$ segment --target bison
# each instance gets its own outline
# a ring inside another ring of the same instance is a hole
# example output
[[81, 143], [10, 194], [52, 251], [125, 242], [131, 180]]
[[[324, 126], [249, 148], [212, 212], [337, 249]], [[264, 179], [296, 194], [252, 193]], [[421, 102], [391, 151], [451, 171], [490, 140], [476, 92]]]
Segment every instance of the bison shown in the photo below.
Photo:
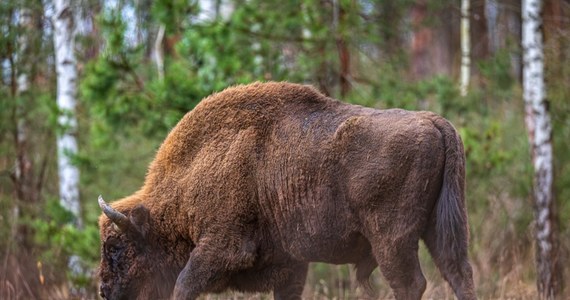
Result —
[[99, 220], [101, 241], [100, 294], [104, 299], [196, 299], [200, 294], [221, 292], [229, 289], [248, 292], [273, 292], [274, 299], [299, 299], [302, 293], [309, 263], [355, 264], [356, 280], [366, 287], [372, 271], [378, 266], [392, 289], [396, 299], [420, 299], [427, 285], [418, 260], [418, 242], [422, 239], [443, 276], [449, 283], [459, 299], [475, 299], [472, 270], [468, 260], [468, 223], [464, 196], [465, 164], [463, 145], [454, 127], [445, 119], [431, 112], [414, 112], [397, 109], [379, 110], [344, 103], [327, 97], [310, 86], [287, 83], [256, 83], [233, 87], [207, 97], [180, 121], [163, 142], [150, 166], [142, 188], [134, 194], [109, 205], [99, 198], [103, 213]]

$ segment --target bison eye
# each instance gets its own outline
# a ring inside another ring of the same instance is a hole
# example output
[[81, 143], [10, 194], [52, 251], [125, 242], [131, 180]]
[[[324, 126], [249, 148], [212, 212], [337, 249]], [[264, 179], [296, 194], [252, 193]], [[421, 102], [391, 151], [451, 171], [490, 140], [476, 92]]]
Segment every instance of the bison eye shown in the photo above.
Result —
[[104, 249], [105, 255], [108, 260], [115, 261], [120, 257], [125, 248], [122, 242], [119, 240], [115, 238], [110, 238], [105, 242], [104, 247]]

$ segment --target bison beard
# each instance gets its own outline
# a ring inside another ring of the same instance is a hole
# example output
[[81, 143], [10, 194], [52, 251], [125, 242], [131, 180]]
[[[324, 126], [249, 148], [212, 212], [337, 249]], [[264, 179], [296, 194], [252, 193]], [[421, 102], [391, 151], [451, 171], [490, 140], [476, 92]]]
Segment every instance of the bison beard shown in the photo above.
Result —
[[227, 89], [205, 99], [182, 119], [166, 138], [150, 167], [142, 188], [132, 195], [109, 205], [100, 199], [103, 214], [99, 220], [102, 243], [100, 274], [102, 296], [107, 299], [196, 299], [200, 294], [220, 292], [229, 289], [251, 292], [273, 291], [275, 299], [300, 299], [309, 262], [324, 262], [336, 264], [355, 264], [357, 281], [367, 287], [369, 274], [378, 266], [398, 299], [420, 299], [426, 285], [417, 257], [419, 239], [423, 239], [439, 269], [459, 299], [475, 299], [471, 267], [467, 259], [468, 227], [464, 196], [464, 152], [460, 137], [449, 122], [434, 113], [397, 110], [377, 110], [343, 103], [326, 97], [311, 87], [286, 83], [256, 83]]

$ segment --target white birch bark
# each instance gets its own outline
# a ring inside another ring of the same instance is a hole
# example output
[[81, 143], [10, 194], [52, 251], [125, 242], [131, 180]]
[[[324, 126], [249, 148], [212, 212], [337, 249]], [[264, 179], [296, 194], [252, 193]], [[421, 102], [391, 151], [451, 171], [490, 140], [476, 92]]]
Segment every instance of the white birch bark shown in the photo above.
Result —
[[[27, 127], [26, 120], [24, 116], [24, 108], [22, 103], [16, 103], [16, 149], [17, 153], [16, 157], [14, 174], [16, 179], [17, 193], [19, 201], [15, 202], [12, 211], [13, 223], [11, 227], [11, 237], [14, 238], [18, 235], [18, 228], [17, 223], [20, 217], [20, 209], [21, 201], [30, 201], [30, 191], [32, 187], [29, 184], [31, 163], [27, 154]], [[17, 67], [16, 92], [18, 97], [21, 97], [29, 91], [30, 86], [29, 79], [30, 65], [29, 61], [30, 35], [28, 33], [32, 24], [31, 11], [26, 8], [20, 8], [18, 18], [18, 27], [23, 33], [17, 38], [19, 53], [16, 54], [18, 69]]]
[[[20, 30], [23, 32], [18, 38], [18, 43], [19, 53], [16, 54], [18, 70], [17, 68], [16, 93], [20, 97], [28, 92], [30, 86], [29, 79], [30, 65], [28, 61], [30, 58], [26, 56], [29, 54], [30, 43], [29, 38], [30, 38], [29, 31], [31, 31], [31, 10], [22, 7], [19, 12], [18, 21]], [[16, 178], [21, 185], [20, 189], [25, 190], [31, 188], [26, 186], [25, 181], [27, 181], [21, 177], [29, 176], [26, 171], [26, 166], [29, 162], [26, 151], [25, 146], [27, 142], [27, 125], [24, 116], [24, 106], [20, 103], [16, 103], [16, 110], [17, 121], [16, 132], [16, 142], [18, 150], [18, 157], [16, 161], [15, 174]], [[27, 194], [27, 193], [22, 191], [25, 199]]]
[[77, 71], [76, 66], [76, 61], [74, 53], [75, 31], [75, 24], [73, 11], [70, 0], [54, 0], [55, 13], [53, 22], [54, 26], [54, 40], [56, 64], [57, 82], [57, 104], [60, 111], [58, 122], [63, 129], [62, 133], [57, 136], [58, 167], [60, 198], [62, 205], [76, 216], [78, 224], [80, 224], [79, 211], [80, 213], [79, 192], [79, 171], [77, 167], [72, 164], [71, 157], [76, 154], [78, 149], [76, 139], [74, 135], [76, 131], [77, 123], [75, 116]]
[[161, 24], [158, 31], [154, 46], [154, 52], [155, 60], [157, 68], [159, 80], [163, 82], [164, 76], [164, 64], [163, 53], [162, 44], [165, 32], [165, 25]]
[[212, 0], [198, 0], [198, 4], [200, 9], [197, 19], [198, 23], [204, 23], [213, 21], [216, 17], [217, 9], [216, 7], [217, 5], [216, 1]]
[[23, 94], [29, 90], [29, 68], [22, 68], [21, 65], [25, 64], [27, 59], [30, 59], [25, 55], [29, 53], [30, 44], [30, 36], [29, 31], [31, 31], [33, 26], [32, 21], [31, 11], [26, 8], [21, 8], [18, 18], [19, 26], [22, 32], [18, 39], [19, 53], [17, 54], [19, 67], [18, 69], [17, 86], [17, 94]]
[[196, 19], [197, 23], [202, 23], [214, 21], [220, 18], [223, 20], [228, 20], [234, 10], [234, 4], [232, 1], [222, 0], [198, 0], [200, 11]]
[[467, 95], [470, 77], [470, 30], [469, 26], [470, 8], [470, 0], [461, 0], [461, 23], [460, 27], [461, 41], [461, 61], [460, 84], [460, 92], [461, 96], [465, 97]]
[[540, 0], [522, 0], [522, 18], [523, 24], [522, 28], [523, 66], [523, 93], [526, 115], [525, 121], [529, 135], [534, 169], [534, 190], [536, 229], [536, 243], [537, 283], [540, 299], [551, 299], [556, 297], [557, 286], [561, 279], [557, 277], [559, 273], [556, 266], [558, 257], [557, 240], [556, 232], [557, 226], [553, 211], [554, 207], [553, 186], [553, 171], [552, 128], [548, 110], [544, 77], [544, 58], [541, 28], [542, 24], [541, 15], [542, 4]]

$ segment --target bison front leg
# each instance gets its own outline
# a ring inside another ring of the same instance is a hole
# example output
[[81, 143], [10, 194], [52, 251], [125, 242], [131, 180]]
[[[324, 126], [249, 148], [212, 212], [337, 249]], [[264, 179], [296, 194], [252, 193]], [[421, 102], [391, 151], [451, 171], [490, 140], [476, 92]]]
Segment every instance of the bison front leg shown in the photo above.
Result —
[[[247, 239], [240, 240], [237, 238], [234, 242], [226, 244], [222, 243], [204, 243], [197, 245], [192, 252], [188, 261], [184, 269], [180, 272], [175, 285], [172, 298], [175, 300], [191, 300], [195, 299], [202, 293], [222, 291], [228, 287], [231, 273], [251, 267], [255, 260], [256, 246], [251, 240]], [[212, 237], [203, 239], [207, 241], [220, 241], [222, 238]]]
[[305, 282], [308, 269], [308, 263], [298, 263], [291, 266], [291, 270], [292, 272], [285, 276], [279, 284], [274, 287], [274, 300], [296, 300], [301, 299], [302, 294]]
[[175, 285], [172, 297], [172, 300], [194, 300], [202, 293], [206, 292], [219, 283], [220, 275], [223, 271], [218, 262], [204, 254], [204, 251], [196, 247], [192, 253], [184, 269], [180, 272]]

